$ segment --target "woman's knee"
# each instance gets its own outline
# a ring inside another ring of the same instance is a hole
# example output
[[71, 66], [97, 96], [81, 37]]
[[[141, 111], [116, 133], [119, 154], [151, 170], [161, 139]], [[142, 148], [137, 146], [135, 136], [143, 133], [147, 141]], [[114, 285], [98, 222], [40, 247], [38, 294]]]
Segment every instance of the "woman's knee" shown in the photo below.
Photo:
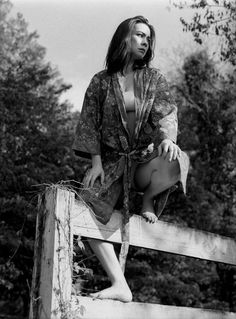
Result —
[[144, 189], [152, 183], [166, 184], [172, 184], [176, 183], [179, 179], [180, 169], [179, 164], [177, 160], [170, 162], [162, 157], [156, 157], [149, 162], [138, 167], [135, 173], [135, 185], [140, 189]]
[[172, 186], [178, 182], [179, 178], [178, 174], [173, 176], [169, 174], [165, 174], [164, 172], [161, 173], [156, 171], [152, 173], [151, 180], [150, 186], [151, 184], [152, 189], [164, 190]]
[[153, 174], [152, 174], [151, 178], [151, 182], [159, 183], [165, 185], [163, 184], [167, 184], [167, 185], [176, 183], [179, 179], [180, 173], [180, 169], [178, 161], [176, 160], [170, 162], [166, 159], [159, 157], [154, 168]]
[[180, 174], [180, 166], [178, 160], [174, 160], [174, 162], [173, 160], [167, 168], [168, 172], [170, 177], [174, 179], [179, 178]]
[[145, 189], [150, 183], [151, 181], [151, 177], [153, 170], [152, 166], [150, 162], [147, 163], [143, 164], [142, 164], [138, 166], [135, 172], [134, 177], [134, 182], [137, 188], [141, 190]]

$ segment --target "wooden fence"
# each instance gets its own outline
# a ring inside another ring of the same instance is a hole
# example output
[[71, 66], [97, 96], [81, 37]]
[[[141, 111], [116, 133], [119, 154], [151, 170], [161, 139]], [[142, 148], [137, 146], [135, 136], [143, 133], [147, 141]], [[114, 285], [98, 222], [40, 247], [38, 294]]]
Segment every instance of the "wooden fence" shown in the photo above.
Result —
[[[78, 296], [72, 293], [72, 272], [73, 236], [77, 235], [104, 240], [115, 243], [121, 243], [122, 216], [119, 212], [114, 213], [108, 224], [104, 225], [98, 222], [89, 208], [79, 201], [75, 200], [74, 193], [57, 187], [49, 187], [39, 201], [39, 208], [37, 222], [33, 278], [31, 292], [30, 319], [159, 319], [236, 319], [236, 313], [225, 312], [195, 308], [169, 306], [157, 304], [139, 303], [133, 302], [127, 303], [111, 300], [94, 300], [88, 297]], [[236, 240], [214, 234], [183, 227], [160, 221], [154, 224], [146, 223], [142, 217], [133, 214], [130, 220], [130, 244], [136, 246], [219, 262], [236, 266]]]

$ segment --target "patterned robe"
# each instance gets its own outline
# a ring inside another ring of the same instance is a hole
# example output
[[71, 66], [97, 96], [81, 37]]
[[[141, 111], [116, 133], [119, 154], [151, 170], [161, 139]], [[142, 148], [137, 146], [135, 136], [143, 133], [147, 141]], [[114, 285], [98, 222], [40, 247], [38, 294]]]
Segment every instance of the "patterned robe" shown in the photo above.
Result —
[[[162, 140], [169, 138], [176, 144], [177, 132], [177, 109], [169, 90], [166, 80], [157, 69], [145, 67], [134, 71], [134, 88], [136, 121], [134, 133], [132, 139], [128, 127], [126, 110], [123, 96], [117, 74], [110, 75], [104, 70], [96, 74], [92, 79], [86, 92], [82, 110], [76, 130], [76, 134], [73, 148], [77, 156], [89, 158], [93, 155], [100, 154], [105, 175], [105, 181], [102, 186], [99, 180], [96, 181], [93, 188], [82, 190], [80, 195], [92, 208], [97, 219], [104, 224], [108, 223], [119, 197], [123, 198], [127, 216], [129, 207], [129, 192], [131, 188], [135, 170], [138, 164], [147, 162], [158, 156], [157, 149]], [[188, 156], [182, 151], [178, 159], [180, 167], [180, 180], [185, 193], [186, 187], [186, 181], [189, 164]]]

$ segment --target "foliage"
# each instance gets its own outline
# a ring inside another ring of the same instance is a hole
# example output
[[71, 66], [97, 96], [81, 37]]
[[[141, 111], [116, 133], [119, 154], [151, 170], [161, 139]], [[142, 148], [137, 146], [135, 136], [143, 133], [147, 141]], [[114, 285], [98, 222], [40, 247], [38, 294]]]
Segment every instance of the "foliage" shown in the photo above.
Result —
[[0, 204], [1, 208], [0, 241], [1, 259], [0, 257], [1, 312], [20, 314], [28, 313], [29, 295], [29, 288], [31, 279], [33, 260], [33, 251], [35, 231], [36, 204], [37, 184], [55, 182], [62, 179], [69, 179], [74, 178], [76, 170], [75, 164], [71, 149], [76, 114], [71, 113], [71, 106], [66, 102], [60, 102], [61, 94], [71, 87], [61, 80], [56, 69], [52, 68], [50, 64], [45, 61], [45, 48], [38, 44], [38, 36], [36, 32], [28, 33], [27, 25], [21, 14], [14, 18], [10, 17], [11, 5], [9, 1], [0, 0], [0, 37], [1, 41], [0, 52], [0, 146], [1, 150], [0, 157]]
[[236, 65], [236, 46], [235, 48], [236, 36], [235, 24], [236, 22], [236, 5], [235, 1], [227, 0], [194, 0], [190, 1], [178, 1], [174, 2], [174, 5], [179, 8], [182, 9], [187, 7], [195, 10], [194, 16], [190, 22], [188, 22], [182, 18], [180, 19], [183, 26], [183, 31], [192, 33], [195, 41], [201, 45], [205, 34], [206, 35], [214, 35], [218, 38], [220, 49], [220, 54], [221, 60], [225, 61], [229, 61], [232, 65]]
[[[179, 106], [179, 117], [180, 129], [179, 142], [183, 149], [188, 150], [191, 160], [191, 167], [188, 183], [189, 187], [186, 202], [186, 211], [181, 210], [181, 197], [177, 201], [177, 212], [189, 226], [235, 238], [236, 230], [236, 192], [235, 188], [236, 182], [236, 138], [236, 116], [235, 109], [236, 95], [234, 90], [236, 73], [232, 70], [230, 74], [220, 75], [214, 63], [204, 51], [189, 56], [184, 62], [182, 79], [173, 86], [176, 99]], [[218, 265], [205, 278], [213, 275], [212, 282], [209, 286], [204, 283], [212, 296], [212, 300], [206, 299], [207, 303], [203, 305], [212, 308], [219, 304], [222, 309], [235, 311], [235, 289], [236, 285], [235, 278], [235, 268]], [[210, 271], [207, 265], [206, 270]], [[226, 290], [228, 295], [226, 298]]]
[[191, 157], [192, 170], [190, 175], [191, 199], [188, 204], [192, 209], [198, 207], [196, 213], [198, 217], [198, 221], [194, 220], [194, 224], [200, 227], [204, 226], [206, 230], [214, 231], [229, 236], [235, 236], [235, 184], [236, 180], [235, 163], [236, 156], [235, 147], [236, 120], [235, 109], [235, 104], [236, 96], [233, 88], [235, 84], [235, 72], [224, 77], [219, 75], [213, 63], [207, 56], [205, 52], [201, 52], [187, 58], [183, 68], [184, 72], [183, 83], [175, 85], [176, 98], [180, 107], [180, 129], [181, 133], [179, 139], [185, 149], [189, 150]]
[[[0, 119], [0, 151], [0, 202], [1, 208], [0, 241], [1, 256], [0, 261], [0, 278], [1, 292], [0, 303], [1, 313], [21, 315], [27, 315], [29, 300], [29, 289], [32, 273], [36, 207], [36, 197], [38, 190], [34, 185], [58, 182], [60, 180], [79, 179], [81, 175], [80, 167], [76, 163], [71, 150], [73, 131], [78, 114], [71, 113], [69, 102], [60, 102], [60, 95], [70, 87], [61, 80], [58, 73], [45, 59], [45, 48], [39, 45], [37, 33], [28, 33], [26, 22], [20, 14], [15, 18], [10, 17], [11, 4], [6, 0], [0, 0]], [[188, 183], [188, 193], [186, 198], [179, 192], [174, 195], [161, 219], [234, 237], [236, 232], [235, 209], [236, 198], [235, 193], [236, 172], [235, 167], [235, 132], [236, 128], [235, 97], [235, 73], [223, 77], [218, 74], [215, 63], [211, 61], [205, 52], [188, 56], [183, 67], [183, 75], [173, 87], [173, 92], [179, 107], [179, 120], [180, 128], [179, 143], [182, 149], [188, 150], [191, 160], [191, 168]], [[234, 268], [209, 262], [142, 249], [131, 248], [127, 264], [126, 275], [136, 301], [153, 302], [183, 306], [200, 307], [236, 311], [236, 274]], [[74, 292], [81, 291], [80, 283], [81, 275], [86, 283], [84, 293], [105, 288], [109, 283], [96, 259], [87, 256], [81, 260], [81, 255], [76, 255], [74, 262]], [[96, 272], [91, 282], [91, 272], [86, 267], [93, 268]], [[79, 251], [80, 239], [77, 239], [77, 246], [75, 252]], [[139, 197], [135, 203], [141, 202]], [[140, 211], [138, 206], [133, 208]]]

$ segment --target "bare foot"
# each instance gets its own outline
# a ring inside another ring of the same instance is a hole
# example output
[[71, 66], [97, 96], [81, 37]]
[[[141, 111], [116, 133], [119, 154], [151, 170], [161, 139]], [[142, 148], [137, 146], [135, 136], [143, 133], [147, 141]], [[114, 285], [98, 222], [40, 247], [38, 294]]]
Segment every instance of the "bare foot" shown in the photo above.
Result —
[[155, 213], [147, 211], [145, 211], [141, 213], [141, 216], [145, 218], [146, 221], [150, 223], [154, 223], [158, 221], [158, 219], [156, 215], [155, 214]]
[[158, 219], [155, 214], [154, 204], [152, 199], [148, 199], [143, 198], [143, 204], [141, 212], [141, 216], [145, 218], [146, 221], [150, 223], [154, 223], [157, 222]]
[[91, 297], [95, 299], [97, 298], [100, 299], [110, 299], [117, 300], [123, 302], [131, 302], [132, 300], [132, 294], [128, 286], [127, 287], [121, 286], [116, 286], [114, 285], [110, 287], [103, 290], [99, 292], [90, 294]]

